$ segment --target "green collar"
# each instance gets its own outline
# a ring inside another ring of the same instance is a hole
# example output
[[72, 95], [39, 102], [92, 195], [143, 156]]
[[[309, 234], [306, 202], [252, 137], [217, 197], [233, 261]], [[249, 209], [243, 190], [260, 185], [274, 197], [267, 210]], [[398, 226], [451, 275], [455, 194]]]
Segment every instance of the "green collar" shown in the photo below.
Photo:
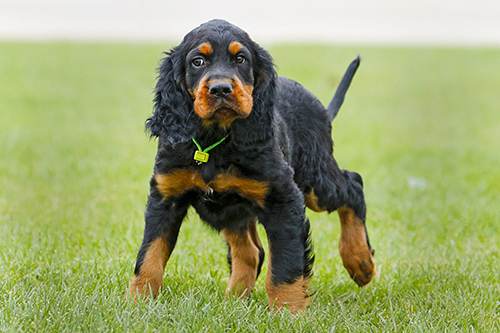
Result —
[[226, 136], [217, 142], [208, 147], [204, 149], [202, 149], [198, 142], [193, 137], [192, 140], [194, 142], [198, 149], [195, 153], [194, 156], [194, 160], [197, 161], [198, 165], [208, 162], [209, 156], [208, 151], [209, 151], [217, 146], [223, 142], [228, 136], [227, 134]]

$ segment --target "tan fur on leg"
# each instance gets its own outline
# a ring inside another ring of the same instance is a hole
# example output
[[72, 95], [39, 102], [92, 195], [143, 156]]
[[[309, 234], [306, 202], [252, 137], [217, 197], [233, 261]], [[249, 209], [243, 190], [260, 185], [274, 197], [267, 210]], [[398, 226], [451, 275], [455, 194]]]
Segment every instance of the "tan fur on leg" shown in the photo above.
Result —
[[229, 284], [226, 291], [226, 295], [249, 296], [255, 285], [257, 274], [257, 269], [259, 262], [259, 249], [260, 241], [256, 230], [255, 221], [249, 222], [249, 228], [245, 232], [239, 231], [233, 231], [223, 230], [222, 233], [225, 239], [230, 244], [230, 249], [232, 268]]
[[341, 235], [339, 244], [339, 248], [343, 263], [351, 277], [359, 286], [363, 286], [369, 283], [376, 274], [372, 250], [368, 246], [366, 234], [366, 229], [364, 223], [357, 217], [352, 209], [344, 207], [337, 211], [341, 221]]
[[165, 238], [159, 238], [152, 242], [148, 249], [144, 258], [144, 262], [140, 268], [139, 274], [134, 276], [130, 284], [129, 292], [130, 296], [135, 298], [137, 297], [142, 298], [151, 294], [154, 299], [157, 296], [161, 287], [163, 286], [163, 277], [164, 269], [169, 257], [169, 254], [167, 248], [167, 243]]

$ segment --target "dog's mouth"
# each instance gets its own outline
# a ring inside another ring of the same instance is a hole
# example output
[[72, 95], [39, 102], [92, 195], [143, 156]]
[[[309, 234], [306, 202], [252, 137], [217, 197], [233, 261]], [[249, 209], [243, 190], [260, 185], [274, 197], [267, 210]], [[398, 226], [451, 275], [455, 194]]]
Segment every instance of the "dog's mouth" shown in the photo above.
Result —
[[223, 120], [229, 118], [231, 118], [240, 117], [241, 115], [231, 108], [223, 107], [216, 110], [211, 117], [212, 118], [219, 120]]
[[235, 110], [227, 107], [221, 107], [213, 112], [209, 117], [203, 119], [204, 125], [210, 125], [216, 123], [223, 127], [229, 126], [235, 119], [245, 117]]

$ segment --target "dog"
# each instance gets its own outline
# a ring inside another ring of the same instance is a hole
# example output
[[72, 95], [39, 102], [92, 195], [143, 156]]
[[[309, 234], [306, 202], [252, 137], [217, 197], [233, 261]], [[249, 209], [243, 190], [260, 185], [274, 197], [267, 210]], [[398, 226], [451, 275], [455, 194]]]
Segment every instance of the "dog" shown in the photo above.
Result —
[[129, 292], [132, 297], [156, 297], [163, 284], [164, 269], [176, 243], [181, 224], [190, 206], [194, 207], [202, 220], [221, 233], [228, 245], [227, 257], [231, 272], [226, 295], [250, 296], [262, 266], [265, 254], [256, 229], [257, 222], [264, 226], [269, 244], [268, 268], [265, 283], [270, 309], [287, 308], [294, 313], [305, 309], [310, 299], [307, 289], [311, 278], [314, 259], [310, 234], [310, 222], [305, 216], [305, 206], [315, 211], [339, 212], [341, 224], [339, 248], [343, 263], [353, 280], [360, 286], [368, 284], [375, 275], [374, 252], [370, 244], [365, 223], [366, 209], [361, 175], [340, 169], [332, 154], [331, 123], [339, 109], [359, 63], [359, 56], [348, 68], [329, 106], [325, 108], [314, 95], [292, 80], [277, 76], [271, 55], [251, 39], [245, 31], [223, 20], [212, 20], [189, 32], [179, 45], [170, 50], [161, 61], [155, 90], [153, 115], [146, 121], [146, 128], [159, 142], [145, 215], [145, 230]]

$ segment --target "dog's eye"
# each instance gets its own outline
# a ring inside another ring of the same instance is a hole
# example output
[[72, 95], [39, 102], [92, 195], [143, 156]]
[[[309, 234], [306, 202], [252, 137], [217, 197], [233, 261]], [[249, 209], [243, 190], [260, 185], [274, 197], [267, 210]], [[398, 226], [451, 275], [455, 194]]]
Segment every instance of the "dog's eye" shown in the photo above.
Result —
[[192, 64], [196, 67], [199, 67], [203, 65], [204, 63], [204, 59], [200, 57], [197, 57], [192, 60]]
[[246, 60], [246, 58], [244, 56], [240, 55], [238, 55], [237, 57], [236, 55], [235, 62], [240, 64], [245, 62]]

